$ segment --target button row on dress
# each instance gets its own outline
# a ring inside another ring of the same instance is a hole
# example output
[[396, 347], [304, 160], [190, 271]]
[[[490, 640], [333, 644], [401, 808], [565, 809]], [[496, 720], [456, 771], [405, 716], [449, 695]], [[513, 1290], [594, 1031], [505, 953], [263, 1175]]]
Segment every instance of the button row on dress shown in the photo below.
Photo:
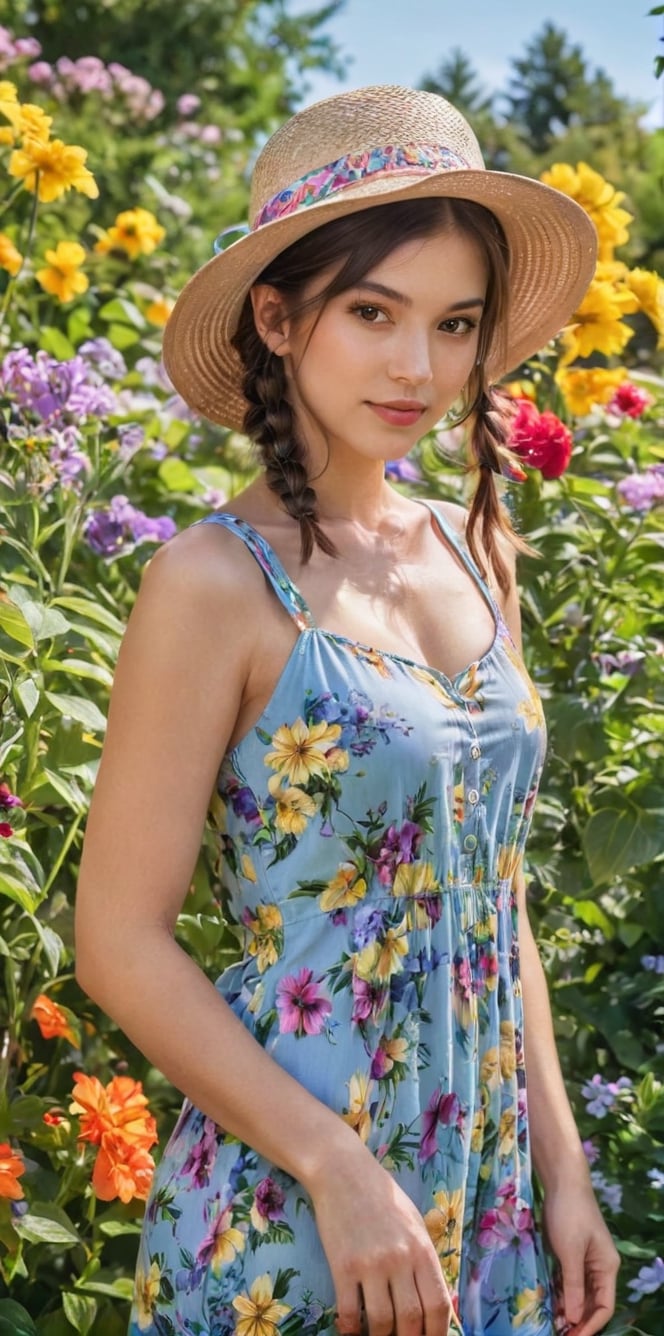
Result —
[[467, 852], [474, 852], [477, 847], [478, 842], [476, 836], [469, 834], [464, 837], [464, 850]]
[[478, 743], [474, 743], [470, 748], [470, 753], [471, 759], [476, 760], [480, 758], [481, 754], [481, 749]]
[[478, 803], [479, 799], [479, 793], [477, 789], [473, 788], [468, 791], [467, 798], [469, 803], [474, 806]]

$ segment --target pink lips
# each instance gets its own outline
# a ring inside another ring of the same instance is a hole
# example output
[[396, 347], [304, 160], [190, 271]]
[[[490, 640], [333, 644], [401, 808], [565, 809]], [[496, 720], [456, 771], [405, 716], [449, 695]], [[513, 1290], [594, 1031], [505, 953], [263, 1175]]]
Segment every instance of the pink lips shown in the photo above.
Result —
[[425, 411], [425, 405], [413, 400], [398, 400], [381, 404], [369, 403], [370, 408], [385, 421], [392, 425], [401, 426], [407, 426], [414, 425]]

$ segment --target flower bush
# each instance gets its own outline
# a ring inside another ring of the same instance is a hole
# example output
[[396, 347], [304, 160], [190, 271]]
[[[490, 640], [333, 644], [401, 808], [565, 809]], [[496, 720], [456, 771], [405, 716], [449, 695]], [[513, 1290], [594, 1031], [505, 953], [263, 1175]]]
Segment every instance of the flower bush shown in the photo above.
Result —
[[[120, 67], [87, 60], [40, 64], [38, 50], [0, 28], [0, 67], [21, 70], [26, 97], [10, 79], [0, 85], [0, 172], [5, 188], [0, 254], [0, 941], [5, 984], [0, 1012], [0, 1330], [56, 1336], [124, 1333], [140, 1222], [159, 1142], [170, 1132], [181, 1097], [77, 987], [73, 968], [72, 907], [85, 818], [99, 760], [113, 670], [126, 619], [154, 547], [240, 489], [252, 474], [244, 442], [194, 419], [168, 383], [159, 359], [160, 332], [173, 300], [174, 260], [185, 216], [166, 192], [158, 209], [155, 191], [123, 208], [97, 184], [98, 157], [74, 140], [80, 107], [93, 97], [123, 126], [128, 106], [145, 128], [159, 119], [159, 98]], [[623, 1258], [618, 1309], [609, 1331], [659, 1334], [664, 1304], [664, 1058], [664, 910], [657, 894], [664, 843], [662, 570], [664, 285], [658, 275], [616, 260], [631, 218], [614, 188], [585, 165], [558, 164], [546, 178], [580, 200], [599, 228], [601, 257], [594, 283], [567, 330], [505, 386], [513, 408], [510, 474], [501, 485], [514, 518], [540, 555], [521, 562], [526, 655], [544, 699], [551, 753], [530, 841], [530, 901], [550, 985], [562, 1062], [596, 1187]], [[213, 979], [237, 950], [221, 915], [215, 844], [207, 831], [176, 932], [182, 945]], [[453, 455], [459, 433], [442, 433], [388, 471], [413, 494], [464, 496], [464, 469], [440, 468], [440, 446]], [[195, 177], [215, 143], [222, 176], [234, 174], [247, 149], [232, 136], [224, 153], [201, 119], [198, 97], [185, 91], [177, 106], [176, 151]], [[285, 980], [279, 1002], [286, 1027], [317, 1030], [327, 1005], [307, 969]], [[277, 1324], [285, 1308], [260, 1277], [249, 1295], [236, 1301], [238, 1329], [251, 1328], [260, 1305]], [[279, 1189], [267, 1179], [255, 1226], [279, 1219]], [[252, 921], [254, 950], [267, 960], [278, 924]], [[344, 1117], [364, 1135], [364, 1098], [358, 1083]], [[280, 819], [286, 835], [302, 817], [280, 790]], [[160, 1281], [148, 1275], [141, 1300], [148, 1318]]]

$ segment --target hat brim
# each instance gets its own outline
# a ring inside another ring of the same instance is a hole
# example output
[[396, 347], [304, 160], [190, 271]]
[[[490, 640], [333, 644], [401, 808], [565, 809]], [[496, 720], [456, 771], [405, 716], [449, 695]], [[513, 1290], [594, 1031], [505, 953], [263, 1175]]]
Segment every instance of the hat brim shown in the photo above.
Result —
[[499, 219], [506, 236], [510, 256], [508, 329], [499, 346], [488, 349], [487, 374], [494, 383], [546, 345], [564, 327], [579, 304], [594, 274], [597, 250], [597, 232], [587, 213], [568, 196], [533, 179], [508, 173], [465, 169], [436, 172], [421, 178], [396, 173], [361, 182], [283, 218], [267, 223], [203, 265], [186, 284], [175, 304], [164, 331], [163, 352], [165, 368], [176, 390], [194, 411], [213, 422], [241, 432], [247, 405], [241, 391], [242, 364], [230, 341], [235, 332], [247, 292], [270, 261], [297, 240], [336, 217], [397, 200], [437, 197], [467, 199], [485, 206]]

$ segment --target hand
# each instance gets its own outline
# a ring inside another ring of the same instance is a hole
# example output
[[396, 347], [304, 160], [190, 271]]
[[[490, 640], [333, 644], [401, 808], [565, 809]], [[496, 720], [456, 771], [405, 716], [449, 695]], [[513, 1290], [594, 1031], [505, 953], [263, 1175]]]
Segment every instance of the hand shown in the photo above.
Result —
[[592, 1336], [603, 1328], [614, 1312], [616, 1280], [620, 1259], [589, 1183], [580, 1185], [568, 1185], [547, 1190], [544, 1201], [543, 1219], [546, 1237], [562, 1269], [563, 1309], [567, 1323], [566, 1336]]
[[365, 1331], [374, 1336], [448, 1336], [452, 1314], [451, 1302], [438, 1258], [419, 1211], [404, 1192], [358, 1140], [357, 1153], [349, 1155], [342, 1166], [335, 1165], [311, 1191], [319, 1233], [335, 1286], [338, 1331], [341, 1336], [358, 1336]]

